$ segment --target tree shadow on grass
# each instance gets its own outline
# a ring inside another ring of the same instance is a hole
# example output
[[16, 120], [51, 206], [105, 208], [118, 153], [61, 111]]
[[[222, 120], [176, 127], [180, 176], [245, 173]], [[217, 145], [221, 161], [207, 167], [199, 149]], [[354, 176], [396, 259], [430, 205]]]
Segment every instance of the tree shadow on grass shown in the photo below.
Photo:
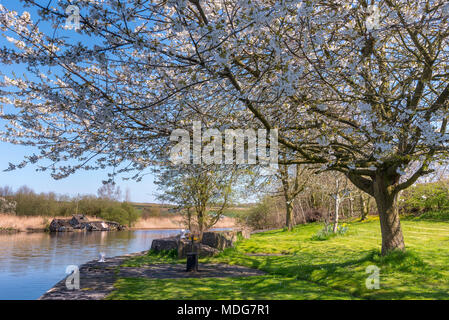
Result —
[[[407, 253], [396, 253], [382, 258], [377, 250], [371, 250], [359, 259], [352, 259], [340, 262], [312, 264], [302, 263], [296, 265], [287, 259], [280, 259], [270, 258], [260, 265], [260, 269], [272, 274], [280, 274], [284, 276], [294, 276], [298, 279], [327, 286], [332, 289], [344, 292], [356, 298], [373, 299], [448, 299], [449, 295], [443, 290], [435, 288], [435, 283], [444, 276], [428, 265], [412, 251]], [[369, 275], [366, 271], [368, 265], [375, 265], [382, 269], [381, 280], [383, 276], [388, 286], [380, 290], [371, 290], [366, 287], [366, 280]], [[435, 281], [433, 285], [429, 280]], [[425, 292], [426, 286], [429, 292]]]
[[282, 299], [351, 299], [349, 295], [318, 284], [314, 284], [291, 277], [265, 276], [258, 276], [254, 277], [230, 278], [188, 279], [175, 279], [155, 280], [128, 278], [120, 279], [116, 285], [116, 290], [107, 299], [152, 299], [156, 300], [163, 299], [197, 299], [201, 300], [208, 299], [246, 299], [250, 300], [255, 299], [267, 300]]

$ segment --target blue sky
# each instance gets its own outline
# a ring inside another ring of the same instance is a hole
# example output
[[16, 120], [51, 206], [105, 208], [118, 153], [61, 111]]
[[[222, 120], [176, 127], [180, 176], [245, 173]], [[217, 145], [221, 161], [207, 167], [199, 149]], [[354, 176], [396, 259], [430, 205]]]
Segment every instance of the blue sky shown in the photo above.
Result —
[[[30, 165], [22, 169], [19, 169], [9, 172], [2, 171], [7, 168], [9, 162], [16, 164], [22, 161], [24, 156], [39, 152], [35, 148], [0, 142], [0, 186], [8, 185], [16, 189], [23, 185], [27, 185], [37, 192], [48, 192], [52, 191], [61, 194], [68, 194], [74, 196], [78, 194], [96, 194], [97, 189], [101, 186], [103, 180], [107, 180], [107, 173], [112, 171], [112, 169], [93, 171], [80, 171], [67, 178], [60, 180], [55, 180], [50, 176], [49, 172], [36, 172], [36, 166]], [[156, 187], [153, 183], [153, 176], [149, 174], [143, 178], [141, 182], [129, 181], [131, 180], [123, 181], [119, 177], [116, 181], [124, 193], [128, 187], [131, 195], [131, 200], [137, 202], [155, 202]], [[30, 12], [32, 20], [35, 20], [37, 16], [35, 12], [32, 8], [23, 8], [22, 3], [16, 0], [1, 0], [2, 3], [6, 8], [15, 10], [20, 14], [24, 11]], [[0, 65], [1, 71], [6, 74], [13, 69], [18, 76], [23, 74], [25, 70], [22, 66], [6, 66]], [[9, 45], [0, 32], [0, 46]], [[72, 33], [76, 38], [76, 32]], [[0, 121], [0, 129], [3, 125]], [[53, 0], [55, 5], [58, 2]]]
[[[25, 155], [31, 154], [33, 151], [37, 152], [34, 148], [0, 142], [0, 186], [8, 185], [16, 189], [22, 185], [26, 185], [38, 192], [47, 192], [52, 191], [61, 194], [66, 194], [73, 195], [90, 193], [95, 195], [98, 188], [107, 177], [108, 170], [98, 171], [80, 171], [67, 178], [59, 180], [54, 180], [49, 174], [49, 172], [36, 172], [36, 166], [31, 165], [24, 168], [8, 172], [2, 171], [7, 168], [9, 162], [14, 163], [19, 163]], [[131, 200], [138, 202], [156, 202], [155, 195], [156, 188], [153, 182], [153, 176], [147, 174], [141, 182], [128, 181], [122, 181], [118, 178], [116, 182], [120, 187], [124, 193], [128, 187], [131, 194]]]

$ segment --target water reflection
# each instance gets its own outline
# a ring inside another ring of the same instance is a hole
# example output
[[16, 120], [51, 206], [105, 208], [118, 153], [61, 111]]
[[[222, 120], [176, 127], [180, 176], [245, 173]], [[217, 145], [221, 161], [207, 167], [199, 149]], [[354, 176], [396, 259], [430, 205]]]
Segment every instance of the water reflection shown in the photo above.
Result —
[[36, 299], [65, 276], [65, 270], [67, 265], [79, 265], [90, 260], [97, 259], [101, 251], [108, 257], [146, 250], [150, 248], [153, 239], [177, 234], [180, 230], [137, 230], [135, 231], [105, 232], [82, 232], [47, 234], [41, 233], [21, 233], [9, 235], [0, 235], [0, 300], [11, 299]]

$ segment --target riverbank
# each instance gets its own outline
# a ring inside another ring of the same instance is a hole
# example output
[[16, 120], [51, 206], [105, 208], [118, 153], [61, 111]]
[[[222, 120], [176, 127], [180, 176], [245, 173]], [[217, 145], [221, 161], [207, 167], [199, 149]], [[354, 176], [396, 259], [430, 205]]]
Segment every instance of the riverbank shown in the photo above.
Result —
[[[50, 224], [53, 219], [66, 219], [71, 217], [63, 217], [59, 216], [55, 217], [35, 216], [19, 216], [8, 214], [1, 214], [0, 212], [0, 232], [2, 232], [1, 230], [8, 230], [12, 233], [19, 232], [26, 232], [30, 233], [35, 232], [45, 232], [48, 228]], [[90, 221], [99, 220], [94, 217], [87, 216]]]
[[68, 290], [66, 283], [67, 277], [60, 281], [52, 288], [42, 295], [38, 300], [102, 300], [106, 298], [114, 292], [116, 283], [119, 279], [124, 278], [129, 280], [150, 279], [156, 279], [160, 281], [178, 279], [232, 278], [253, 277], [264, 275], [264, 271], [241, 266], [221, 264], [202, 264], [198, 272], [186, 272], [186, 267], [185, 263], [179, 263], [175, 264], [167, 263], [163, 264], [159, 263], [137, 267], [123, 265], [134, 259], [138, 260], [147, 257], [150, 251], [139, 252], [110, 258], [106, 258], [104, 262], [100, 262], [96, 260], [90, 261], [80, 266], [79, 271], [80, 287], [76, 290]]
[[105, 262], [98, 262], [98, 260], [92, 260], [80, 266], [79, 269], [80, 289], [76, 290], [67, 290], [66, 277], [60, 281], [53, 287], [40, 297], [38, 300], [103, 300], [114, 288], [114, 284], [116, 280], [116, 271], [124, 261], [132, 257], [137, 257], [145, 255], [148, 251], [143, 251], [141, 252], [133, 253], [105, 259]]
[[[33, 216], [18, 216], [7, 214], [0, 214], [0, 233], [29, 232], [44, 232], [48, 227], [53, 218], [60, 219], [66, 219], [69, 217], [55, 217]], [[175, 215], [168, 217], [150, 217], [146, 219], [139, 219], [131, 229], [133, 230], [172, 229], [179, 229], [184, 228], [183, 223], [183, 217], [179, 215]], [[232, 228], [236, 227], [236, 219], [228, 217], [224, 217], [213, 227], [218, 228]], [[99, 218], [88, 216], [87, 218], [91, 221], [99, 220]]]

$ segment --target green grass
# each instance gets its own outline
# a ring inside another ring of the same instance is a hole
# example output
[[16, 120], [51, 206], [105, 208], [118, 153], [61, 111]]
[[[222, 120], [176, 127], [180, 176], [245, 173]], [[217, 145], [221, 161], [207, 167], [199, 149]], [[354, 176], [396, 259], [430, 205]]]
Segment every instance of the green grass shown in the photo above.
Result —
[[[216, 257], [201, 259], [200, 263], [224, 263], [241, 265], [266, 271], [268, 275], [246, 278], [173, 279], [167, 280], [129, 279], [120, 279], [116, 284], [116, 289], [109, 298], [114, 299], [449, 299], [449, 223], [421, 220], [403, 220], [402, 224], [407, 252], [394, 252], [383, 258], [379, 253], [381, 244], [379, 219], [370, 217], [368, 221], [348, 223], [348, 230], [344, 236], [333, 237], [323, 241], [313, 241], [313, 237], [322, 227], [321, 223], [297, 226], [292, 232], [277, 230], [252, 235], [251, 239], [240, 241], [235, 248], [226, 250]], [[176, 262], [183, 263], [172, 256], [150, 255], [127, 261], [127, 265], [142, 266], [146, 264], [166, 262], [172, 263]], [[365, 269], [371, 265], [375, 265], [380, 268], [380, 289], [367, 289], [365, 283], [368, 276]], [[276, 256], [251, 256], [247, 253], [270, 253], [283, 254]]]
[[349, 299], [348, 294], [335, 290], [331, 290], [321, 285], [299, 280], [294, 277], [278, 276], [254, 276], [250, 277], [228, 278], [206, 278], [200, 279], [196, 278], [178, 279], [143, 279], [127, 278], [121, 279], [114, 285], [118, 290], [114, 291], [107, 299], [127, 299], [140, 300], [153, 299], [157, 300], [166, 299], [189, 299], [193, 300], [202, 299], [232, 299], [230, 300], [243, 299], [250, 300], [257, 299], [261, 300], [276, 299], [280, 300], [297, 299], [299, 295], [303, 299], [311, 300], [314, 299]]
[[313, 235], [311, 239], [317, 241], [324, 241], [334, 237], [342, 236], [346, 234], [347, 230], [346, 224], [341, 225], [343, 226], [339, 225], [336, 232], [331, 231], [333, 230], [332, 225], [326, 225], [323, 229], [319, 230], [317, 234]]

